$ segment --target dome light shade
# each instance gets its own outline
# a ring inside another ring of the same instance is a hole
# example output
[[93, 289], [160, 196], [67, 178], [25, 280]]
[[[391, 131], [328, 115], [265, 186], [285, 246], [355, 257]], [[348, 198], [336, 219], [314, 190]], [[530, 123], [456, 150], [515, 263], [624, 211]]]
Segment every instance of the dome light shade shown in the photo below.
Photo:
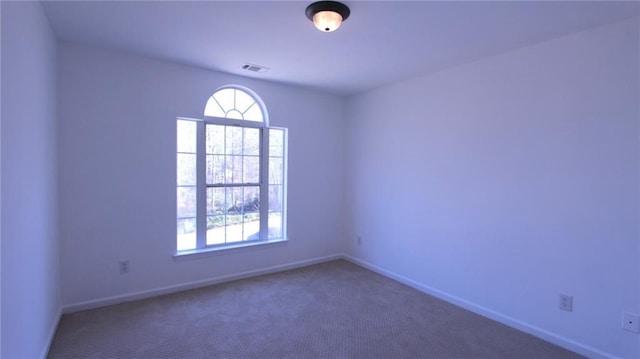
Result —
[[334, 1], [319, 1], [311, 4], [307, 7], [305, 13], [308, 18], [313, 21], [314, 25], [321, 31], [326, 32], [331, 32], [339, 28], [342, 22], [347, 19], [350, 14], [349, 8], [344, 4]]
[[313, 23], [320, 31], [329, 32], [333, 31], [339, 28], [343, 19], [341, 15], [335, 12], [329, 11], [320, 11], [313, 16]]

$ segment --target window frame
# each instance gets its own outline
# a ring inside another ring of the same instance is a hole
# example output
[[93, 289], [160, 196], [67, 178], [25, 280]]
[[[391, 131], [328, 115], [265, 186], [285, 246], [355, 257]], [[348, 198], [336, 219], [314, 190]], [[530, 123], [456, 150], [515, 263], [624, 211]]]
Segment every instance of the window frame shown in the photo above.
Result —
[[[262, 111], [262, 121], [205, 116], [201, 119], [177, 117], [176, 121], [191, 121], [196, 123], [196, 248], [179, 250], [176, 236], [174, 259], [197, 256], [203, 254], [234, 250], [241, 248], [283, 243], [288, 241], [287, 228], [287, 161], [288, 156], [287, 129], [279, 127], [269, 127], [266, 110], [260, 98], [248, 89], [232, 86], [224, 86], [215, 91], [214, 95], [220, 90], [230, 88], [244, 92], [253, 98]], [[245, 128], [255, 128], [259, 130], [259, 158], [260, 166], [258, 187], [260, 192], [259, 222], [259, 237], [255, 239], [244, 239], [240, 241], [207, 245], [207, 224], [208, 220], [207, 205], [207, 188], [231, 188], [256, 187], [256, 183], [208, 184], [206, 175], [207, 151], [206, 137], [207, 125], [214, 125]], [[269, 216], [270, 212], [269, 197], [271, 183], [269, 182], [270, 160], [271, 156], [269, 139], [271, 130], [282, 131], [282, 188], [280, 218], [281, 226], [279, 238], [269, 238]]]

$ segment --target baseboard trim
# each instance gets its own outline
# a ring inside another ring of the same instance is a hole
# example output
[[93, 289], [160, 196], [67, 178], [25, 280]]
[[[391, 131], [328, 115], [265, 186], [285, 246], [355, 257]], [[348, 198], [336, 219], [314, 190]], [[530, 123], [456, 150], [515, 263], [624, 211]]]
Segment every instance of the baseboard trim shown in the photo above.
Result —
[[570, 339], [536, 326], [529, 324], [476, 304], [423, 284], [398, 274], [349, 255], [345, 254], [343, 258], [348, 261], [406, 285], [425, 293], [446, 301], [455, 305], [513, 328], [532, 335], [544, 340], [592, 359], [621, 359], [615, 356], [584, 344]]
[[343, 254], [336, 254], [327, 256], [320, 257], [279, 265], [223, 276], [206, 279], [148, 290], [130, 293], [66, 305], [63, 309], [64, 314], [118, 304], [183, 291], [231, 281], [284, 271], [344, 258]]
[[[154, 289], [77, 303], [65, 306], [61, 309], [51, 330], [49, 343], [53, 343], [53, 338], [60, 319], [63, 314], [86, 310], [138, 300], [232, 281], [299, 268], [340, 259], [343, 259], [391, 279], [475, 313], [496, 321], [564, 348], [593, 359], [621, 359], [613, 355], [541, 328], [516, 319], [495, 311], [418, 282], [373, 264], [346, 254], [336, 254], [328, 256], [320, 257], [263, 268], [225, 276], [217, 277]], [[46, 347], [43, 357], [45, 359], [49, 349], [50, 344]]]
[[63, 314], [63, 308], [64, 307], [60, 306], [52, 324], [49, 330], [47, 341], [40, 356], [40, 358], [46, 359], [50, 350], [52, 344], [58, 327], [60, 321]]

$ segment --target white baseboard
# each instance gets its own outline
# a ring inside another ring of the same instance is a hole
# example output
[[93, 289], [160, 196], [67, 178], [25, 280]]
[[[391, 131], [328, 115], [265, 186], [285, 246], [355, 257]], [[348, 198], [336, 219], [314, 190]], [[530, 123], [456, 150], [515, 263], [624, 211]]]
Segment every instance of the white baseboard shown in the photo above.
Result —
[[353, 263], [418, 290], [488, 318], [539, 338], [592, 359], [620, 359], [610, 354], [584, 344], [575, 341], [557, 334], [510, 317], [495, 311], [473, 303], [434, 288], [427, 286], [408, 278], [346, 254], [342, 257]]
[[[69, 305], [63, 307], [51, 331], [51, 344], [59, 320], [62, 314], [91, 309], [178, 292], [236, 280], [298, 268], [339, 259], [343, 259], [433, 296], [488, 318], [590, 358], [595, 359], [621, 359], [610, 354], [546, 330], [521, 321], [423, 284], [393, 272], [346, 254], [337, 254], [321, 257], [253, 270], [231, 275], [218, 277], [154, 289], [77, 303]], [[48, 353], [49, 348], [47, 347], [43, 357]]]
[[46, 359], [48, 355], [49, 351], [58, 327], [60, 321], [63, 313], [63, 308], [59, 306], [58, 311], [52, 324], [49, 330], [49, 331], [46, 343], [41, 353], [40, 358]]
[[136, 292], [115, 296], [76, 303], [64, 306], [63, 313], [69, 313], [86, 310], [138, 300], [207, 286], [267, 274], [298, 268], [344, 258], [343, 254], [336, 254], [328, 256], [309, 259], [286, 264], [268, 267], [225, 276], [217, 277], [185, 283], [149, 290]]

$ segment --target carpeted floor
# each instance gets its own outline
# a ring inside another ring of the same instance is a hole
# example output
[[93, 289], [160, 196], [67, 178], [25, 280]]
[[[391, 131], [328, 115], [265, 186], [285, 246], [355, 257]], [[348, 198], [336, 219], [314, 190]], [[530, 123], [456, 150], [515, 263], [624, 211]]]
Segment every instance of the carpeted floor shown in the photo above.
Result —
[[442, 301], [345, 261], [340, 260], [289, 271], [98, 309], [63, 315], [49, 353], [50, 358], [296, 358], [511, 358], [582, 358], [579, 355]]

